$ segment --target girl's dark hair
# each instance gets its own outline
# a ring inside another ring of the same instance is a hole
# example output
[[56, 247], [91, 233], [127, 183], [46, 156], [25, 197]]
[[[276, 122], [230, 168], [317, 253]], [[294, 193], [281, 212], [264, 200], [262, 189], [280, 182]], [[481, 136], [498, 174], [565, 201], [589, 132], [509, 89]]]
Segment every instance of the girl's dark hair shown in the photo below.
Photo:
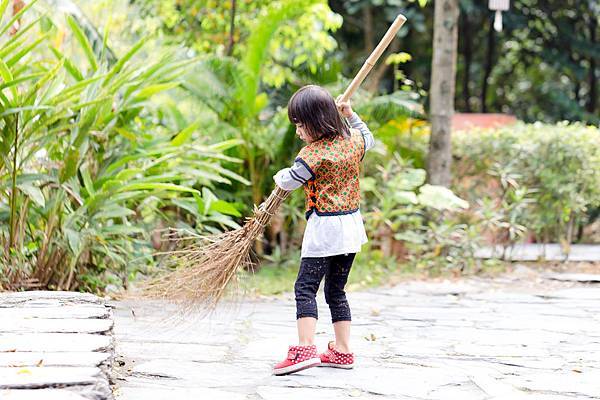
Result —
[[313, 140], [317, 140], [325, 138], [331, 138], [341, 135], [345, 137], [350, 137], [350, 131], [348, 125], [343, 121], [333, 98], [329, 92], [320, 86], [312, 85], [308, 85], [299, 89], [290, 99], [288, 105], [288, 117], [291, 123], [296, 124], [302, 124], [306, 132]]

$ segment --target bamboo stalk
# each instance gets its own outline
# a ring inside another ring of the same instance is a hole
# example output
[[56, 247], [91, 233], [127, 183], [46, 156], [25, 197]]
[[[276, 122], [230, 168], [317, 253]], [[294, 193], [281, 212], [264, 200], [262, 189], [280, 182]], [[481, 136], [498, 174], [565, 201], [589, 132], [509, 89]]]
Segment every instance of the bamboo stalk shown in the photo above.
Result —
[[359, 71], [343, 94], [339, 101], [344, 102], [349, 100], [364, 80], [395, 36], [399, 30], [404, 24], [406, 21], [406, 17], [400, 13], [394, 21], [379, 43], [364, 63]]

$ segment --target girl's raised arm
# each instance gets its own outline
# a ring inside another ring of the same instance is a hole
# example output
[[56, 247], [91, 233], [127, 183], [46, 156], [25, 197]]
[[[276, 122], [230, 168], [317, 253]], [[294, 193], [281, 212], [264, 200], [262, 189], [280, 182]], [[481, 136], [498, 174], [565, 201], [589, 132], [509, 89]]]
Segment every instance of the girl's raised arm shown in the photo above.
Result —
[[347, 118], [351, 128], [359, 130], [365, 142], [365, 152], [374, 147], [375, 143], [374, 137], [372, 133], [367, 126], [355, 112], [351, 116]]

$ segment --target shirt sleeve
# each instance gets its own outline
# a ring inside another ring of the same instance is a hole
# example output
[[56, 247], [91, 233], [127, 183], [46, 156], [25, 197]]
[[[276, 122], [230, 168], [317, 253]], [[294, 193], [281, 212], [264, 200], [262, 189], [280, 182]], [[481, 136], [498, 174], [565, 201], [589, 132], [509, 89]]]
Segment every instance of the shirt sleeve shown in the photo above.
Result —
[[374, 147], [375, 143], [374, 137], [372, 133], [367, 126], [355, 112], [353, 115], [347, 119], [352, 129], [356, 129], [360, 132], [363, 138], [365, 145], [365, 152]]
[[307, 166], [305, 162], [301, 159], [297, 159], [290, 168], [284, 168], [276, 173], [273, 178], [275, 182], [281, 189], [289, 191], [294, 190], [302, 186], [310, 180], [315, 178], [312, 172]]

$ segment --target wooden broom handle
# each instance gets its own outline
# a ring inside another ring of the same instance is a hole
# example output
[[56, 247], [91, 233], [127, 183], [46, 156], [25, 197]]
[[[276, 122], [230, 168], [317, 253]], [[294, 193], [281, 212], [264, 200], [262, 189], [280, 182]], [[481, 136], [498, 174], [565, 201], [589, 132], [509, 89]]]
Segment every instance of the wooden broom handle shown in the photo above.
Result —
[[345, 91], [339, 100], [339, 102], [343, 102], [348, 101], [364, 80], [395, 36], [398, 31], [406, 21], [406, 17], [401, 14], [399, 14], [387, 31], [377, 46], [364, 63], [359, 71]]

